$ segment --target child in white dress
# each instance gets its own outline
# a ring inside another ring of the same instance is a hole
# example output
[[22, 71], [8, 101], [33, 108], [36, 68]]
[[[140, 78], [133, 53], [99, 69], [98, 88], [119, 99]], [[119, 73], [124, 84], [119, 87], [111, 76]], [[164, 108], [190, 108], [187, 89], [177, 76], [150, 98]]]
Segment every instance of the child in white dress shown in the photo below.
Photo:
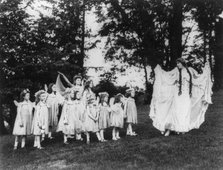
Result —
[[83, 139], [81, 135], [81, 133], [83, 130], [83, 121], [85, 109], [85, 107], [81, 99], [81, 92], [79, 91], [75, 91], [74, 94], [74, 98], [75, 98], [74, 102], [75, 108], [74, 112], [75, 116], [75, 126], [76, 140], [80, 140], [82, 141]]
[[73, 91], [69, 88], [67, 88], [64, 95], [65, 95], [65, 99], [62, 110], [61, 116], [58, 125], [58, 127], [57, 132], [62, 131], [64, 135], [64, 144], [69, 144], [67, 139], [71, 137], [71, 136], [75, 134], [75, 116], [74, 111], [75, 113], [75, 108], [74, 101], [72, 101], [73, 96]]
[[103, 142], [107, 141], [104, 138], [104, 130], [108, 128], [110, 125], [110, 114], [111, 110], [108, 104], [108, 100], [109, 94], [106, 92], [102, 92], [104, 93], [99, 93], [99, 126], [100, 134], [102, 141]]
[[56, 131], [56, 130], [58, 123], [59, 110], [59, 106], [63, 104], [64, 100], [64, 98], [58, 93], [56, 89], [56, 85], [52, 83], [51, 83], [48, 88], [48, 95], [46, 101], [46, 102], [49, 107], [49, 132], [48, 136], [51, 140], [53, 138], [52, 136], [52, 132]]
[[84, 91], [83, 92], [82, 101], [84, 102], [85, 106], [87, 106], [88, 100], [91, 99], [96, 98], [95, 94], [92, 90], [92, 89], [94, 85], [93, 86], [93, 81], [92, 80], [88, 80], [85, 84]]
[[44, 133], [48, 132], [48, 114], [48, 109], [47, 105], [45, 101], [46, 101], [46, 97], [47, 95], [45, 91], [44, 90], [40, 90], [35, 94], [36, 98], [36, 104], [34, 116], [32, 127], [32, 134], [35, 136], [34, 141], [34, 147], [37, 147], [38, 149], [42, 149], [40, 141], [41, 141], [41, 135], [46, 134]]
[[137, 134], [133, 131], [132, 126], [132, 124], [137, 124], [138, 120], [137, 122], [137, 110], [135, 101], [134, 96], [135, 98], [135, 90], [132, 88], [126, 90], [126, 95], [127, 99], [125, 103], [124, 111], [125, 111], [126, 122], [128, 125], [127, 129], [127, 133], [125, 134], [132, 136], [136, 136]]
[[98, 140], [101, 141], [101, 138], [99, 133], [98, 120], [99, 115], [98, 112], [98, 106], [97, 106], [95, 98], [89, 98], [87, 101], [86, 111], [85, 112], [84, 129], [86, 136], [86, 143], [89, 144], [90, 142], [90, 132], [96, 133]]
[[17, 149], [19, 141], [19, 138], [22, 137], [21, 148], [24, 148], [25, 146], [25, 140], [27, 135], [31, 135], [32, 121], [33, 114], [32, 113], [34, 105], [29, 99], [30, 97], [30, 93], [28, 89], [21, 91], [20, 98], [21, 102], [20, 103], [16, 103], [17, 107], [17, 112], [16, 119], [14, 125], [13, 131], [13, 135], [15, 135], [15, 140], [14, 149]]
[[112, 134], [112, 138], [113, 140], [117, 140], [120, 139], [119, 130], [121, 128], [123, 128], [124, 124], [124, 110], [122, 106], [123, 101], [124, 97], [122, 94], [117, 94], [114, 99], [114, 103], [111, 107], [111, 119], [110, 117], [111, 124], [112, 128], [113, 126]]

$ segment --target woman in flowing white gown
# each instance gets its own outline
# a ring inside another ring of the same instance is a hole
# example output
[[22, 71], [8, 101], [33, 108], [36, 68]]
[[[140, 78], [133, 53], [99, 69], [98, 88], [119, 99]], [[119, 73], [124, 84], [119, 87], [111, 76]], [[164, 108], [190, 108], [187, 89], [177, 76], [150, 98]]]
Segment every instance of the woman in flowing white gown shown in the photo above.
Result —
[[[178, 74], [179, 74], [178, 78], [176, 82], [176, 87], [174, 93], [174, 99], [173, 104], [174, 108], [172, 111], [172, 117], [173, 129], [169, 129], [172, 130], [173, 130], [179, 133], [180, 132], [184, 133], [189, 131], [190, 129], [190, 120], [191, 106], [192, 86], [192, 77], [191, 73], [187, 67], [185, 62], [184, 61], [179, 59], [178, 61], [177, 59]], [[169, 135], [169, 131], [165, 134], [168, 135]]]
[[191, 68], [187, 68], [185, 60], [181, 58], [177, 60], [177, 68], [173, 69], [174, 70], [168, 72], [163, 70], [159, 65], [156, 66], [155, 70], [155, 81], [153, 87], [153, 94], [151, 103], [150, 108], [150, 117], [153, 121], [153, 126], [159, 130], [160, 130], [163, 135], [166, 130], [165, 136], [169, 136], [170, 130], [184, 133], [190, 130], [195, 128], [199, 128], [204, 121], [204, 116], [209, 104], [211, 104], [212, 86], [211, 76], [210, 71], [210, 67], [207, 61], [202, 74], [198, 74], [195, 70]]

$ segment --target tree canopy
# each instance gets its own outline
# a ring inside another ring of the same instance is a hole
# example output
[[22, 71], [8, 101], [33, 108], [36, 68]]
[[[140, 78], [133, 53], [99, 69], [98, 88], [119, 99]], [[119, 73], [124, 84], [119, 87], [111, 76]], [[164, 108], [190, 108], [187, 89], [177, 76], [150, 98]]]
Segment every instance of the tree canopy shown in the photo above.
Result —
[[[168, 70], [172, 69], [175, 65], [175, 59], [183, 56], [188, 58], [192, 62], [197, 59], [204, 60], [209, 59], [214, 71], [215, 56], [217, 47], [216, 34], [216, 28], [218, 15], [223, 11], [223, 2], [220, 0], [121, 0], [75, 0], [77, 1], [63, 0], [59, 1], [53, 0], [45, 0], [51, 7], [43, 6], [43, 8], [49, 8], [53, 13], [49, 16], [42, 14], [36, 19], [30, 16], [27, 10], [36, 0], [22, 1], [24, 0], [4, 0], [0, 7], [0, 45], [1, 82], [2, 89], [1, 93], [13, 93], [13, 90], [18, 90], [22, 88], [28, 88], [35, 90], [39, 88], [45, 83], [54, 82], [58, 71], [64, 72], [70, 78], [75, 74], [80, 73], [84, 74], [84, 59], [87, 57], [85, 51], [89, 49], [94, 48], [97, 38], [93, 44], [87, 45], [85, 38], [92, 36], [90, 29], [86, 28], [85, 18], [86, 12], [94, 8], [96, 12], [97, 20], [102, 26], [98, 33], [98, 37], [106, 37], [107, 41], [105, 45], [106, 52], [105, 56], [107, 60], [117, 59], [128, 64], [140, 67], [144, 69], [146, 74], [146, 66], [149, 65], [153, 67], [158, 63]], [[195, 40], [190, 47], [187, 43], [189, 35], [193, 31], [193, 26], [186, 24], [189, 19], [193, 20], [197, 25], [196, 31], [200, 34], [195, 36]], [[218, 73], [213, 73], [215, 77]]]

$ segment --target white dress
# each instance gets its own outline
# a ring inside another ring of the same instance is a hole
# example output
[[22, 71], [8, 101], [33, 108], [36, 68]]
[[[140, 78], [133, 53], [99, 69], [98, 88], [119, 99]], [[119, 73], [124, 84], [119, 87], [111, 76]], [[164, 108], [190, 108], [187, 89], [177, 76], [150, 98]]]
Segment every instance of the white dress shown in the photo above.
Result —
[[155, 70], [155, 81], [153, 87], [153, 94], [150, 109], [151, 107], [149, 116], [153, 121], [153, 126], [161, 131], [165, 131], [165, 129], [168, 129], [179, 132], [187, 132], [192, 129], [197, 128], [204, 122], [205, 118], [205, 113], [207, 109], [209, 104], [211, 104], [212, 86], [211, 76], [210, 71], [210, 67], [208, 63], [206, 63], [202, 74], [198, 74], [193, 68], [188, 68], [192, 76], [192, 97], [190, 97], [189, 92], [189, 75], [186, 69], [182, 69], [182, 94], [178, 96], [179, 88], [179, 72], [177, 68], [176, 68], [169, 72], [164, 71], [158, 64]]
[[[24, 102], [19, 103], [17, 110], [16, 120], [15, 121], [13, 131], [13, 135], [31, 135], [32, 122], [33, 114], [32, 112], [33, 108], [33, 102], [32, 104], [29, 100], [28, 102], [24, 101]], [[20, 125], [22, 124], [23, 126]]]
[[111, 106], [111, 115], [110, 117], [111, 127], [114, 127], [123, 128], [124, 124], [124, 111], [120, 103], [117, 103]]
[[84, 126], [83, 121], [84, 123], [84, 116], [85, 108], [83, 102], [79, 100], [75, 100], [74, 103], [74, 107], [75, 105], [74, 109], [75, 125], [75, 133], [79, 133], [83, 131], [84, 131], [84, 127], [82, 126]]
[[84, 87], [83, 86], [75, 85], [72, 87], [72, 90], [77, 91], [81, 93], [82, 96], [84, 89]]
[[137, 109], [136, 105], [135, 100], [134, 98], [129, 97], [126, 102], [125, 106], [126, 122], [129, 123], [137, 124], [138, 123], [137, 116]]
[[169, 72], [164, 72], [158, 64], [157, 66], [154, 71], [155, 71], [155, 81], [153, 87], [153, 93], [151, 102], [150, 107], [150, 112], [149, 116], [153, 121], [153, 126], [159, 130], [161, 131], [165, 131], [165, 129], [173, 129], [172, 117], [173, 107], [174, 96], [174, 92], [176, 89], [175, 82], [178, 76], [178, 72], [177, 68]]
[[59, 121], [57, 130], [58, 132], [61, 131], [65, 134], [68, 135], [74, 135], [75, 133], [75, 113], [74, 115], [75, 109], [75, 105], [73, 101], [65, 101], [63, 105], [61, 116]]
[[111, 110], [109, 106], [108, 105], [104, 105], [100, 104], [99, 107], [99, 129], [102, 130], [103, 130], [109, 127], [110, 125], [110, 112]]
[[174, 94], [174, 98], [173, 104], [174, 108], [172, 111], [172, 122], [173, 126], [171, 130], [173, 130], [179, 132], [188, 132], [190, 129], [190, 121], [191, 105], [191, 101], [189, 91], [189, 83], [190, 77], [186, 69], [182, 69], [182, 93], [183, 94], [179, 95], [179, 83], [177, 83], [177, 87], [175, 89]]
[[90, 88], [89, 90], [85, 90], [83, 93], [82, 100], [86, 106], [87, 104], [88, 99], [94, 98], [95, 100], [96, 96], [95, 98], [95, 94]]
[[[86, 109], [84, 115], [85, 113], [85, 119], [83, 125], [83, 131], [88, 132], [97, 132], [99, 131], [98, 120], [98, 111], [99, 111], [97, 107], [98, 106], [91, 106], [87, 105]], [[97, 120], [94, 120], [95, 119]]]
[[49, 112], [48, 114], [48, 108], [46, 104], [42, 102], [40, 102], [36, 105], [35, 110], [32, 126], [32, 134], [37, 135], [41, 135], [43, 133], [48, 134], [49, 130], [48, 116]]
[[211, 97], [213, 93], [212, 90], [213, 83], [211, 79], [211, 70], [208, 62], [207, 62], [204, 67], [203, 72], [202, 74], [198, 74], [195, 70], [191, 69], [193, 80], [193, 85], [191, 102], [191, 106], [190, 125], [190, 129], [198, 129], [205, 120], [205, 115], [206, 111], [208, 108], [209, 104], [212, 104], [212, 100]]
[[49, 94], [47, 98], [46, 102], [49, 107], [49, 126], [53, 128], [55, 131], [56, 126], [57, 128], [58, 122], [59, 106], [59, 105], [63, 103], [64, 99], [58, 92], [56, 95], [52, 93], [53, 94]]

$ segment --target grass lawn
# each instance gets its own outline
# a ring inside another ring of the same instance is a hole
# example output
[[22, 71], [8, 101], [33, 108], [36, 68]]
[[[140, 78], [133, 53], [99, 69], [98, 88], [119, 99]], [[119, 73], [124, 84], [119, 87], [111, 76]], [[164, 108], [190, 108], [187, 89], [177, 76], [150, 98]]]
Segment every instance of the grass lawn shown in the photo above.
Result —
[[63, 145], [63, 139], [61, 134], [57, 134], [56, 138], [51, 141], [45, 141], [42, 145], [46, 148], [43, 150], [39, 150], [32, 147], [34, 138], [29, 136], [26, 149], [19, 149], [13, 152], [14, 137], [10, 135], [0, 137], [0, 169], [44, 169], [127, 169], [203, 169], [223, 169], [223, 91], [219, 91], [214, 93], [213, 100], [214, 104], [210, 106], [206, 114], [206, 120], [199, 130], [194, 130], [184, 135], [177, 135], [173, 134], [168, 137], [161, 136], [161, 135], [152, 125], [152, 123], [148, 116], [149, 106], [139, 106], [138, 111], [139, 123], [136, 128], [136, 132], [140, 135], [136, 137], [125, 137], [125, 131], [121, 131], [121, 135], [122, 139], [117, 141], [111, 141], [111, 128], [107, 131], [106, 136], [109, 141], [105, 143], [98, 143], [95, 136], [92, 134], [92, 143], [89, 145], [71, 140], [69, 145]]

